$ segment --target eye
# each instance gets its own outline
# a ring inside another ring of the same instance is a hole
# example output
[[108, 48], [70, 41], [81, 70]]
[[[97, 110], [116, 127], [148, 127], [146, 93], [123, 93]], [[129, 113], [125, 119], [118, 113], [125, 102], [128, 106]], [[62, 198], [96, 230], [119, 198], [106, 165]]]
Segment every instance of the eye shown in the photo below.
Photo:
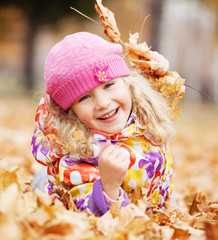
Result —
[[104, 89], [106, 89], [112, 86], [113, 84], [114, 86], [114, 82], [109, 82], [111, 83], [107, 83], [104, 87]]
[[77, 101], [80, 102], [81, 102], [89, 98], [91, 96], [88, 95], [86, 95], [82, 97]]

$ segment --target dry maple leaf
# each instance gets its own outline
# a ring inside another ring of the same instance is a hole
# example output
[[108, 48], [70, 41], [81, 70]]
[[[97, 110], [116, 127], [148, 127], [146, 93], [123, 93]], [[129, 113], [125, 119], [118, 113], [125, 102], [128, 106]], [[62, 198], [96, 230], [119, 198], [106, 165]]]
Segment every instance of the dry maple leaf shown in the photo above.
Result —
[[191, 235], [187, 229], [178, 228], [174, 228], [174, 233], [172, 237], [172, 239], [175, 239], [188, 240], [190, 236]]
[[54, 193], [58, 195], [59, 197], [60, 195], [61, 202], [62, 200], [64, 204], [68, 210], [71, 209], [72, 211], [72, 209], [76, 211], [78, 211], [78, 210], [73, 200], [73, 198], [70, 192], [64, 188], [59, 186], [59, 187], [54, 189], [52, 193]]
[[190, 225], [191, 226], [197, 229], [205, 230], [205, 223], [207, 222], [211, 224], [218, 222], [213, 219], [216, 218], [216, 214], [214, 213], [209, 212], [207, 213], [202, 212], [202, 213], [196, 215], [193, 220]]
[[162, 209], [156, 208], [158, 209], [153, 209], [151, 214], [150, 214], [152, 218], [153, 219], [158, 223], [161, 225], [171, 224], [169, 223], [171, 223], [171, 219], [169, 215], [164, 211]]
[[178, 103], [182, 100], [185, 95], [185, 87], [184, 82], [186, 81], [182, 78], [180, 76], [177, 72], [167, 72], [166, 76], [160, 77], [158, 78], [153, 76], [149, 76], [149, 80], [152, 86], [159, 92], [160, 92], [168, 104], [170, 108], [171, 112], [171, 118], [173, 119], [177, 119], [179, 114], [179, 110], [177, 106]]
[[214, 240], [218, 239], [218, 223], [214, 224], [209, 224], [211, 223], [206, 222], [205, 225], [207, 240]]
[[176, 106], [183, 98], [185, 94], [185, 86], [184, 84], [185, 80], [181, 78], [177, 72], [170, 72], [168, 71], [165, 75], [161, 77], [155, 76], [155, 70], [161, 67], [161, 64], [155, 60], [149, 48], [145, 42], [140, 44], [136, 43], [138, 42], [139, 35], [140, 34], [136, 33], [132, 35], [130, 33], [129, 43], [125, 43], [127, 53], [126, 55], [128, 58], [132, 67], [138, 70], [144, 77], [149, 79], [149, 81], [154, 88], [159, 92], [160, 92], [165, 99], [169, 106], [171, 111], [171, 119], [177, 119], [179, 114], [179, 110]]
[[155, 76], [155, 71], [162, 66], [156, 59], [157, 55], [163, 59], [165, 58], [156, 52], [151, 51], [146, 42], [140, 43], [138, 43], [139, 36], [139, 32], [134, 34], [130, 34], [129, 41], [129, 43], [125, 43], [125, 45], [127, 52], [126, 56], [127, 56], [129, 60], [132, 67], [138, 70], [144, 75]]
[[2, 191], [8, 188], [11, 184], [16, 183], [20, 190], [21, 190], [20, 187], [18, 180], [18, 178], [17, 174], [18, 168], [12, 171], [11, 172], [0, 168], [0, 190]]
[[[98, 231], [106, 237], [106, 239], [126, 239], [128, 235], [132, 239], [147, 239], [145, 238], [154, 239], [161, 239], [158, 226], [156, 223], [152, 222], [152, 220], [134, 204], [130, 204], [126, 206], [121, 208], [117, 212], [116, 217], [112, 216], [111, 210], [106, 213], [101, 217], [97, 219], [95, 223], [96, 225], [96, 230]], [[113, 211], [116, 209], [112, 210]]]
[[113, 12], [112, 12], [107, 8], [103, 6], [102, 1], [103, 0], [96, 0], [95, 8], [102, 22], [104, 27], [104, 31], [105, 33], [112, 42], [116, 42], [116, 43], [120, 42], [120, 33], [117, 27]]
[[128, 195], [131, 201], [131, 203], [135, 204], [140, 210], [141, 208], [141, 211], [146, 212], [146, 210], [148, 203], [147, 199], [147, 195], [149, 184], [146, 182], [141, 186], [136, 187], [136, 188], [133, 193], [129, 193]]
[[[179, 115], [179, 109], [177, 105], [183, 98], [185, 94], [185, 86], [184, 84], [185, 80], [181, 78], [177, 72], [167, 72], [164, 76], [160, 77], [155, 75], [156, 70], [163, 66], [155, 59], [155, 52], [151, 51], [146, 42], [140, 43], [138, 45], [139, 33], [131, 34], [129, 38], [129, 43], [123, 43], [120, 37], [120, 33], [117, 27], [115, 18], [113, 13], [109, 9], [104, 7], [101, 0], [96, 0], [95, 8], [103, 24], [105, 33], [109, 38], [113, 42], [120, 42], [124, 44], [127, 51], [125, 55], [128, 59], [130, 63], [133, 68], [138, 70], [145, 78], [149, 78], [151, 85], [154, 86], [155, 90], [159, 91], [165, 99], [168, 104], [170, 108], [170, 115], [172, 120], [177, 119]], [[160, 55], [162, 58], [164, 57]]]

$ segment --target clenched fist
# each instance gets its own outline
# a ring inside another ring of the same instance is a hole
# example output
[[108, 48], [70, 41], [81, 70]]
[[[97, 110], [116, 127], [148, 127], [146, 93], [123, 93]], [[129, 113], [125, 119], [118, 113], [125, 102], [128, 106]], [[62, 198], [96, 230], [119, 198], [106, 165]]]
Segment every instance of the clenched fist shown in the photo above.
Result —
[[123, 181], [127, 173], [127, 172], [130, 162], [129, 156], [124, 152], [117, 146], [110, 143], [110, 141], [107, 141], [105, 145], [103, 146], [99, 155], [98, 164], [101, 177], [102, 186], [104, 191], [111, 199], [116, 200], [118, 199], [119, 195], [119, 188]]

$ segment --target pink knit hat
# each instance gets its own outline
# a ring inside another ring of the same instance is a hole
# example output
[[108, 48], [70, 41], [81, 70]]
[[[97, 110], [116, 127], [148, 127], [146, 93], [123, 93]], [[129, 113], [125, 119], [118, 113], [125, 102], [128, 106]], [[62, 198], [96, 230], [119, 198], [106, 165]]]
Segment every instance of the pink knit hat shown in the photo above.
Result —
[[86, 32], [80, 32], [66, 36], [63, 40], [57, 43], [50, 51], [46, 59], [45, 66], [44, 76], [46, 83], [46, 93], [50, 95], [65, 111], [79, 98], [89, 91], [101, 84], [115, 78], [130, 75], [130, 72], [122, 57], [119, 55], [122, 50], [122, 46], [119, 44], [113, 44], [103, 39], [96, 35]]

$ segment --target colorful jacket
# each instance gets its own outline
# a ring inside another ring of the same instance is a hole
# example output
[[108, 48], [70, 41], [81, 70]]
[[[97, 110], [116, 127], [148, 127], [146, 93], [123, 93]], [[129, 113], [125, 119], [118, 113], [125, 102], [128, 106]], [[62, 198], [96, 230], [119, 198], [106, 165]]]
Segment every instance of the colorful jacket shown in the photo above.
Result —
[[98, 156], [102, 146], [106, 143], [107, 139], [110, 139], [112, 144], [116, 144], [129, 154], [130, 160], [129, 169], [121, 187], [122, 187], [120, 192], [123, 206], [127, 205], [129, 202], [128, 194], [134, 191], [137, 186], [142, 186], [146, 181], [149, 185], [147, 196], [148, 202], [148, 207], [153, 206], [162, 207], [168, 195], [171, 194], [172, 178], [172, 161], [170, 151], [164, 146], [153, 146], [150, 142], [146, 132], [141, 128], [133, 111], [123, 131], [118, 134], [114, 134], [94, 133], [95, 142], [93, 143], [94, 155], [89, 159], [81, 159], [78, 154], [71, 155], [58, 138], [56, 133], [56, 129], [47, 127], [45, 123], [48, 118], [53, 117], [48, 109], [48, 104], [50, 100], [49, 95], [45, 94], [40, 101], [35, 117], [35, 125], [36, 125], [31, 144], [32, 148], [32, 152], [36, 160], [41, 164], [47, 166], [47, 171], [48, 181], [45, 187], [45, 191], [49, 194], [53, 193], [54, 188], [60, 186], [66, 188], [71, 194], [78, 209], [90, 212], [100, 216], [107, 212], [110, 208], [111, 204], [107, 199], [102, 189], [101, 180], [98, 167]]

